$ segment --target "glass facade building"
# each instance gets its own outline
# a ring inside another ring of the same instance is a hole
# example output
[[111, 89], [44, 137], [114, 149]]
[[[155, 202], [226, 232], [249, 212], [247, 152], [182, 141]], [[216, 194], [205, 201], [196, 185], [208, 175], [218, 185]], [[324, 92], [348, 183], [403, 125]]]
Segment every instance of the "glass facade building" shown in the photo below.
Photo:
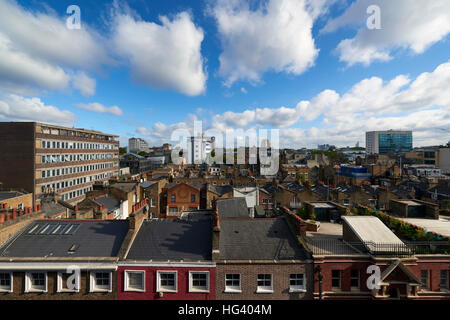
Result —
[[375, 154], [404, 153], [412, 150], [413, 146], [413, 142], [412, 131], [399, 131], [390, 130], [386, 131], [376, 131], [366, 132], [366, 154]]
[[378, 138], [379, 140], [379, 154], [398, 153], [407, 152], [412, 150], [412, 133], [380, 133]]

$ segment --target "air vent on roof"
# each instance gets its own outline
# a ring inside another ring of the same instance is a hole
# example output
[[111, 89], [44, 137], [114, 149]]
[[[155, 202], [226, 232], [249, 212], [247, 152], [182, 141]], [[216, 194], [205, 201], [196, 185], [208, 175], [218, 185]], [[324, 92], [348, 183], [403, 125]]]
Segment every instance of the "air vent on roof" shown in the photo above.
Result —
[[75, 253], [76, 251], [79, 247], [79, 246], [78, 244], [74, 244], [69, 248], [68, 253], [71, 254]]

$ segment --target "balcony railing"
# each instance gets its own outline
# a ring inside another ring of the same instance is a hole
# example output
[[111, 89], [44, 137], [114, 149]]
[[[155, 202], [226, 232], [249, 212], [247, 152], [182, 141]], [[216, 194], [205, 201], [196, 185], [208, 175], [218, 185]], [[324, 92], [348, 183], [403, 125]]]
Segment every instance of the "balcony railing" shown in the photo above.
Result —
[[417, 254], [439, 254], [450, 255], [450, 241], [421, 241], [398, 243], [377, 243], [369, 241], [367, 242], [347, 242], [340, 240], [325, 240], [307, 239], [308, 246], [314, 255], [331, 255], [335, 254], [340, 255], [370, 254], [380, 256], [411, 256]]

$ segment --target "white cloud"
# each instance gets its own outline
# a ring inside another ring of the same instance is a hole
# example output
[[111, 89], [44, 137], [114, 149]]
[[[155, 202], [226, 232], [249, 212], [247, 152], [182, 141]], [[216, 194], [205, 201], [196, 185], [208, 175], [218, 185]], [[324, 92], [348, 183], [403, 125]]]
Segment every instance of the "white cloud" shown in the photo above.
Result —
[[245, 94], [249, 93], [248, 92], [245, 87], [241, 87], [240, 91]]
[[76, 74], [75, 74], [72, 81], [73, 81], [72, 86], [76, 89], [80, 91], [83, 96], [91, 96], [95, 94], [96, 84], [96, 80], [90, 77], [85, 73], [84, 72], [80, 72]]
[[96, 102], [92, 103], [86, 104], [77, 104], [78, 108], [98, 113], [105, 113], [119, 116], [123, 115], [123, 111], [117, 106], [113, 106], [109, 107]]
[[117, 14], [114, 19], [113, 39], [114, 47], [118, 54], [128, 59], [131, 67], [132, 77], [135, 82], [154, 88], [175, 90], [190, 96], [198, 95], [205, 92], [207, 76], [203, 66], [204, 60], [201, 53], [201, 44], [204, 38], [203, 30], [196, 26], [187, 12], [180, 12], [171, 20], [165, 16], [159, 16], [161, 24], [139, 20], [127, 14]]
[[80, 30], [71, 30], [66, 27], [64, 18], [60, 18], [53, 13], [32, 12], [23, 8], [12, 0], [0, 0], [0, 84], [4, 89], [14, 92], [29, 92], [36, 89], [61, 90], [67, 87], [73, 70], [85, 69], [96, 70], [103, 64], [112, 62], [102, 45], [103, 39], [85, 23]]
[[[340, 16], [329, 21], [321, 32], [333, 32], [338, 29], [347, 26], [353, 26], [359, 28], [354, 38], [342, 40], [336, 48], [341, 61], [346, 62], [349, 66], [359, 63], [368, 65], [375, 61], [386, 61], [391, 60], [393, 51], [399, 49], [406, 49], [416, 54], [421, 54], [434, 44], [446, 38], [450, 31], [450, 1], [446, 0], [421, 1], [399, 0], [394, 1], [389, 0], [357, 0]], [[381, 15], [381, 29], [371, 30], [367, 28], [366, 22], [369, 16], [366, 11], [369, 6], [375, 4], [379, 6]]]
[[[450, 134], [438, 129], [450, 128], [450, 61], [437, 66], [432, 72], [425, 72], [413, 79], [403, 75], [399, 75], [388, 81], [375, 77], [365, 79], [357, 83], [346, 92], [341, 95], [333, 90], [328, 89], [321, 92], [311, 99], [300, 101], [295, 107], [265, 108], [248, 109], [241, 112], [227, 112], [213, 116], [211, 126], [219, 129], [224, 133], [226, 129], [235, 128], [270, 127], [281, 128], [282, 143], [286, 146], [313, 146], [319, 143], [333, 143], [339, 145], [353, 145], [358, 141], [363, 142], [365, 130], [406, 129], [415, 131], [414, 140], [416, 144], [435, 144], [443, 143], [450, 139]], [[308, 127], [313, 126], [309, 128], [288, 128], [293, 125]]]
[[326, 5], [332, 1], [294, 0], [269, 0], [264, 2], [255, 10], [251, 10], [247, 1], [229, 0], [218, 0], [215, 6], [209, 12], [216, 20], [223, 51], [219, 58], [220, 62], [219, 74], [225, 78], [225, 85], [230, 86], [237, 80], [247, 80], [253, 83], [260, 82], [263, 73], [270, 71], [281, 72], [298, 75], [304, 72], [313, 65], [318, 53], [311, 31], [315, 19], [324, 12]]
[[59, 109], [53, 106], [46, 105], [38, 98], [27, 98], [13, 94], [9, 94], [0, 97], [0, 119], [4, 121], [8, 120], [11, 121], [35, 121], [49, 123], [72, 127], [76, 118], [74, 114], [69, 111]]

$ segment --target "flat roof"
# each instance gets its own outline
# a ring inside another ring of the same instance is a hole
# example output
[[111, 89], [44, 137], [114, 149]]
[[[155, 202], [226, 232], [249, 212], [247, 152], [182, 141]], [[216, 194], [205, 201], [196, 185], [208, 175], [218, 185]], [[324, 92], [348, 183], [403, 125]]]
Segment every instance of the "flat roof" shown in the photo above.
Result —
[[341, 217], [354, 232], [357, 237], [362, 241], [367, 242], [381, 243], [398, 244], [404, 244], [382, 221], [376, 217], [372, 216], [343, 216]]
[[349, 245], [342, 241], [343, 231], [342, 224], [337, 223], [325, 222], [320, 222], [320, 227], [317, 232], [309, 231], [306, 232], [306, 239], [309, 247], [313, 252], [313, 254], [322, 255], [350, 255], [361, 254], [361, 253]]
[[328, 203], [321, 203], [313, 202], [310, 204], [314, 205], [315, 208], [335, 208], [337, 207], [333, 205]]
[[429, 232], [434, 232], [443, 236], [450, 237], [450, 217], [439, 216], [441, 217], [439, 219], [423, 218], [398, 218], [404, 221], [415, 225], [424, 229]]
[[10, 199], [21, 196], [25, 195], [24, 193], [11, 191], [0, 191], [0, 201]]
[[420, 203], [412, 200], [396, 200], [402, 203], [406, 204], [410, 206], [420, 206], [424, 205]]

